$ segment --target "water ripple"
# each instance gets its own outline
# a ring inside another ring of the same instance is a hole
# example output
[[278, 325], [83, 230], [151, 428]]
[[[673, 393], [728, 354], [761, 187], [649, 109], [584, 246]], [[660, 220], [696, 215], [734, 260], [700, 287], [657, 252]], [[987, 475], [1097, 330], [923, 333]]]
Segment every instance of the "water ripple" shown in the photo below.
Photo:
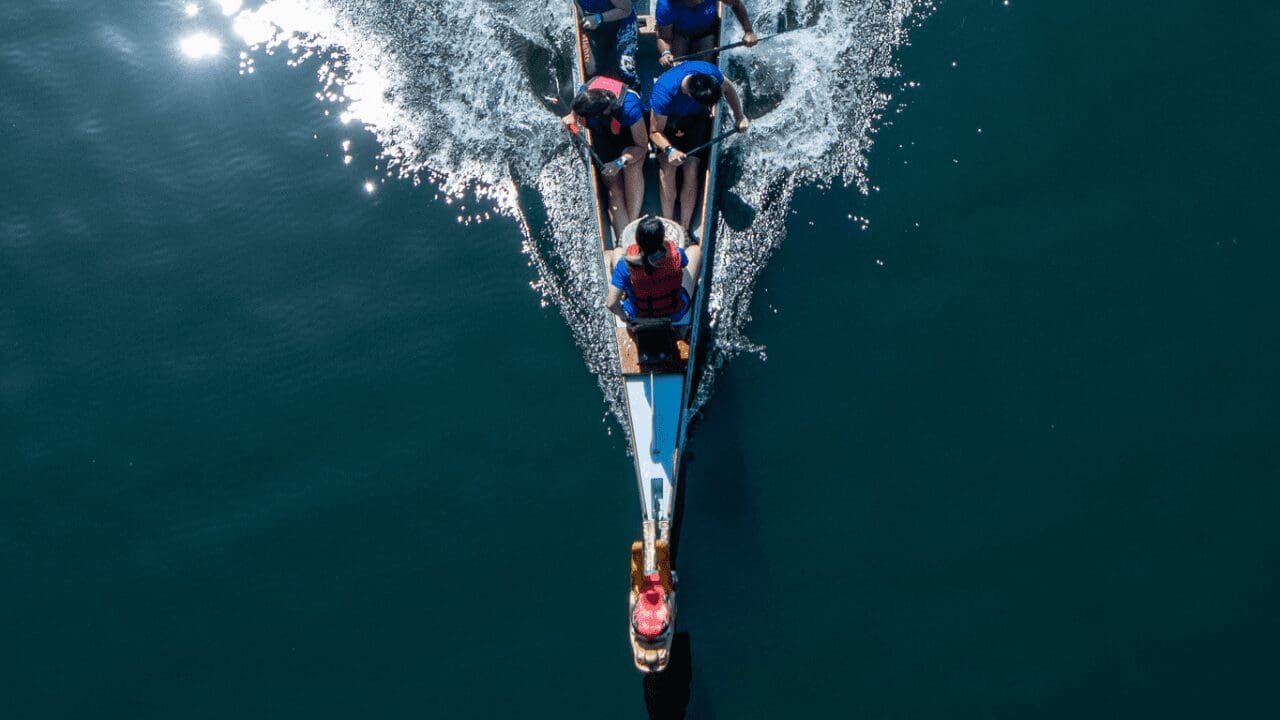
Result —
[[[567, 144], [555, 118], [538, 107], [535, 97], [564, 88], [573, 41], [568, 14], [514, 0], [424, 4], [407, 0], [269, 0], [256, 8], [242, 11], [230, 21], [247, 46], [240, 69], [249, 73], [263, 54], [284, 53], [295, 64], [310, 61], [322, 86], [317, 95], [345, 122], [360, 122], [378, 137], [389, 173], [436, 185], [438, 199], [460, 206], [459, 221], [482, 221], [481, 205], [516, 218], [525, 234], [524, 251], [539, 274], [532, 287], [560, 309], [615, 411], [617, 362], [600, 302], [604, 290], [584, 167]], [[747, 0], [748, 9], [762, 34], [779, 29], [796, 29], [764, 46], [728, 53], [728, 74], [743, 87], [753, 131], [730, 142], [724, 191], [755, 209], [749, 227], [721, 226], [711, 283], [713, 354], [698, 397], [705, 402], [718, 366], [737, 352], [763, 350], [745, 336], [755, 281], [784, 236], [784, 223], [793, 193], [801, 185], [855, 184], [866, 191], [866, 156], [876, 122], [891, 99], [876, 82], [896, 74], [893, 51], [906, 40], [909, 22], [932, 11], [933, 3], [914, 0]], [[742, 34], [736, 23], [729, 22], [729, 41]]]

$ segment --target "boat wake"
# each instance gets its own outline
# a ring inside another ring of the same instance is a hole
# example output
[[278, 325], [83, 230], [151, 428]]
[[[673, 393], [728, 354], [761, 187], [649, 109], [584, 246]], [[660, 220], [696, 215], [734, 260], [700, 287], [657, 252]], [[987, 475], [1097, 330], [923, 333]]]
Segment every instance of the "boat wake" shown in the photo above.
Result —
[[[240, 72], [251, 73], [263, 53], [287, 53], [291, 62], [315, 69], [321, 85], [317, 94], [343, 122], [360, 123], [377, 135], [387, 176], [433, 185], [440, 200], [457, 205], [459, 223], [483, 222], [493, 211], [516, 219], [524, 234], [523, 249], [539, 273], [533, 288], [562, 312], [615, 413], [622, 409], [610, 321], [600, 307], [606, 288], [600, 271], [593, 205], [585, 168], [556, 119], [537, 102], [548, 93], [568, 97], [572, 35], [568, 0], [553, 0], [551, 7], [513, 0], [266, 0], [252, 8], [222, 1], [244, 45]], [[752, 131], [727, 142], [721, 189], [749, 212], [727, 213], [717, 239], [709, 299], [713, 326], [710, 361], [699, 388], [698, 404], [705, 402], [722, 361], [736, 353], [764, 351], [745, 336], [756, 278], [785, 234], [785, 221], [793, 192], [802, 184], [855, 184], [867, 190], [866, 157], [876, 122], [891, 99], [877, 81], [897, 75], [892, 52], [905, 40], [910, 22], [930, 12], [933, 3], [916, 0], [747, 0], [746, 5], [761, 36], [783, 28], [790, 32], [753, 49], [726, 52], [727, 74], [743, 89]], [[725, 41], [739, 40], [742, 30], [729, 19]]]

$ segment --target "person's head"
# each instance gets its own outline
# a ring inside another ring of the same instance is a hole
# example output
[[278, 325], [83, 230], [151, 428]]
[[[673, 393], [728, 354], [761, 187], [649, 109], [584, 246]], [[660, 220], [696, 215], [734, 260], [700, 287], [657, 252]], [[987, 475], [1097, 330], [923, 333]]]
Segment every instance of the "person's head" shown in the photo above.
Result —
[[637, 246], [639, 247], [643, 266], [647, 272], [652, 272], [655, 266], [652, 257], [658, 255], [665, 250], [665, 226], [659, 218], [652, 216], [646, 216], [638, 222], [635, 235]]
[[617, 98], [612, 93], [599, 88], [587, 90], [578, 94], [572, 102], [572, 109], [578, 116], [587, 118], [607, 115]]
[[640, 220], [636, 230], [636, 243], [644, 254], [652, 254], [664, 249], [665, 245], [665, 226], [659, 218], [649, 215]]
[[703, 73], [692, 73], [687, 79], [686, 84], [687, 94], [701, 104], [707, 107], [714, 107], [719, 101], [722, 94], [721, 87], [711, 75]]

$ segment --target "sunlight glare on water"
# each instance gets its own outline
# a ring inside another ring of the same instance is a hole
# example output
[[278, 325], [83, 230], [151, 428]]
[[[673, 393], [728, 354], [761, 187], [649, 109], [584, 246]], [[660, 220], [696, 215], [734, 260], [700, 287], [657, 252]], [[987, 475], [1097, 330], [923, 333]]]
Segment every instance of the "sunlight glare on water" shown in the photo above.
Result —
[[198, 32], [183, 37], [179, 42], [179, 49], [184, 56], [193, 60], [199, 60], [220, 54], [222, 47], [221, 39], [206, 32]]
[[[586, 171], [552, 113], [544, 111], [536, 98], [574, 86], [568, 72], [573, 40], [567, 0], [563, 12], [516, 0], [465, 0], [454, 3], [423, 3], [412, 0], [268, 0], [255, 8], [241, 10], [238, 2], [221, 2], [251, 57], [241, 63], [252, 72], [253, 54], [288, 51], [290, 64], [307, 64], [322, 85], [316, 99], [337, 105], [333, 115], [344, 124], [358, 121], [379, 139], [386, 169], [415, 182], [432, 182], [440, 199], [481, 203], [517, 222], [526, 237], [522, 247], [540, 276], [533, 289], [559, 307], [616, 412], [617, 362], [606, 315], [600, 309], [604, 288]], [[709, 299], [713, 323], [712, 360], [698, 396], [705, 402], [717, 364], [736, 352], [763, 352], [744, 336], [756, 278], [785, 234], [785, 220], [794, 190], [802, 184], [852, 183], [867, 192], [866, 158], [875, 124], [891, 98], [876, 81], [897, 75], [892, 53], [906, 38], [909, 21], [929, 13], [933, 3], [919, 0], [746, 0], [747, 7], [759, 32], [792, 31], [765, 46], [726, 53], [725, 71], [742, 89], [752, 132], [727, 142], [722, 188], [756, 211], [751, 226], [736, 231], [721, 223]], [[534, 222], [526, 214], [525, 195], [538, 197], [544, 210]], [[725, 42], [741, 39], [741, 27], [728, 21]], [[467, 213], [459, 221], [480, 221], [490, 213]]]

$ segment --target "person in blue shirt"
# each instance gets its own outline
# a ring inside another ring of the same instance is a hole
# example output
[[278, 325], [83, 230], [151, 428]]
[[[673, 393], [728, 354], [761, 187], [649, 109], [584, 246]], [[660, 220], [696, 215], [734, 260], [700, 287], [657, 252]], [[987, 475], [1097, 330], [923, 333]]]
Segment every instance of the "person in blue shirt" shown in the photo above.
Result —
[[682, 167], [679, 223], [687, 231], [690, 225], [699, 190], [699, 166], [708, 154], [705, 149], [690, 155], [685, 154], [710, 139], [711, 113], [723, 95], [729, 105], [739, 132], [746, 133], [750, 123], [744, 113], [735, 87], [714, 64], [701, 61], [686, 61], [663, 73], [655, 82], [649, 102], [651, 108], [650, 139], [658, 154], [661, 208], [665, 217], [676, 219], [675, 210], [677, 184], [676, 167]]
[[711, 49], [719, 38], [720, 22], [717, 10], [719, 1], [730, 7], [744, 30], [743, 41], [748, 48], [759, 42], [742, 0], [657, 0], [654, 15], [657, 31], [657, 44], [660, 55], [659, 60], [663, 67], [673, 67], [676, 58], [687, 54]]
[[680, 246], [685, 234], [672, 221], [647, 216], [637, 221], [634, 228], [635, 244], [621, 245], [609, 253], [609, 261], [614, 263], [605, 307], [625, 322], [638, 318], [667, 318], [677, 324], [688, 314], [699, 277], [702, 254], [699, 245]]
[[632, 7], [632, 0], [577, 0], [580, 12], [586, 77], [615, 70], [623, 80], [634, 87], [638, 87], [639, 81], [636, 71], [636, 55], [638, 48], [638, 36], [636, 15]]
[[589, 130], [591, 143], [604, 166], [599, 169], [608, 194], [608, 209], [615, 236], [620, 237], [621, 230], [639, 215], [644, 195], [644, 179], [643, 168], [648, 146], [648, 133], [646, 121], [647, 108], [638, 93], [628, 87], [622, 81], [598, 75], [581, 86], [571, 105], [572, 111], [560, 119], [572, 133], [585, 126]]

